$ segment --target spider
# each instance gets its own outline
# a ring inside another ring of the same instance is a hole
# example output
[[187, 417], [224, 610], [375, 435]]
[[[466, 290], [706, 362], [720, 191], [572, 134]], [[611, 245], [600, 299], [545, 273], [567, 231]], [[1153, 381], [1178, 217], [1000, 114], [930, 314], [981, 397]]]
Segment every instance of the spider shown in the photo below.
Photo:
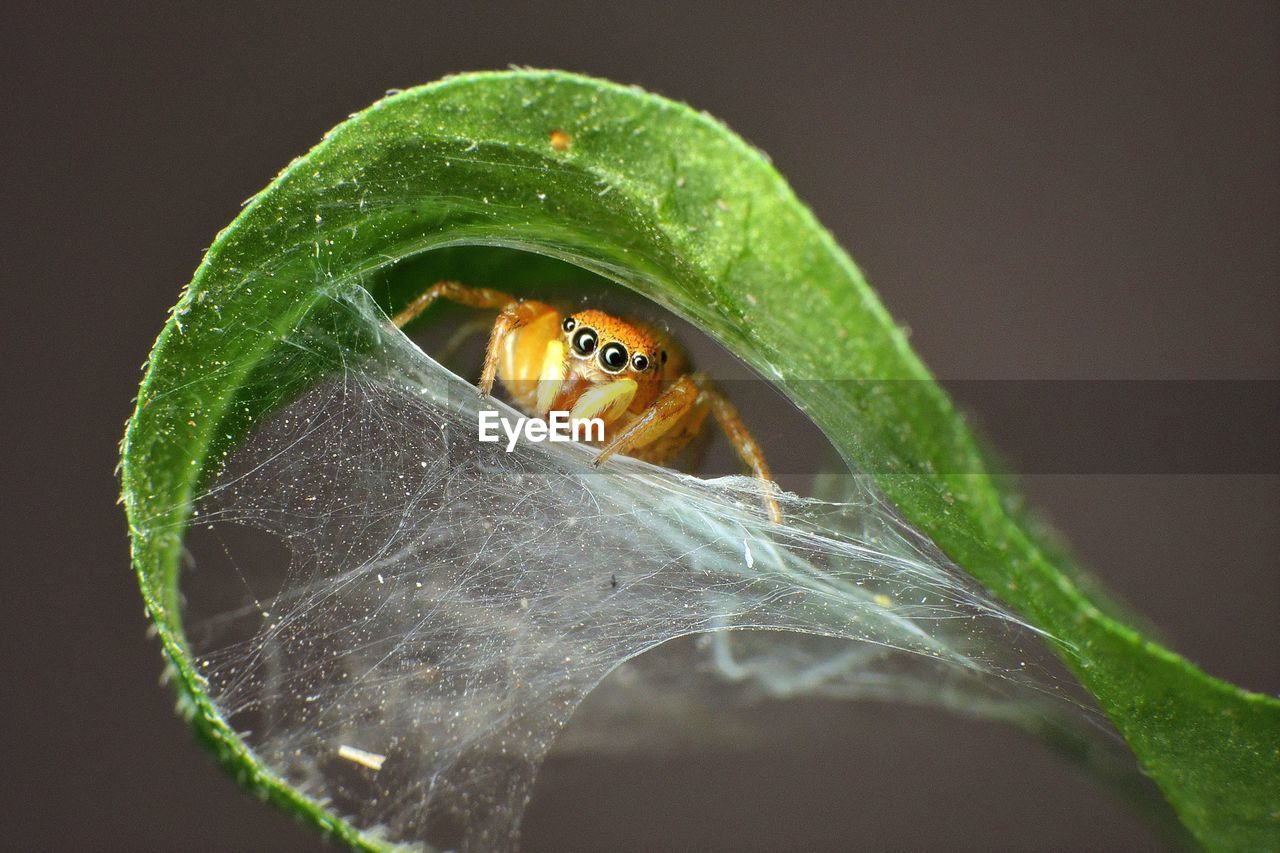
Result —
[[518, 407], [531, 416], [544, 418], [552, 411], [567, 411], [571, 418], [599, 418], [606, 424], [603, 446], [591, 463], [597, 467], [618, 453], [660, 465], [670, 462], [702, 429], [710, 412], [743, 462], [761, 482], [764, 505], [773, 523], [782, 523], [781, 511], [771, 491], [772, 478], [761, 449], [734, 406], [701, 374], [689, 372], [686, 356], [666, 335], [645, 325], [590, 309], [565, 314], [545, 302], [514, 297], [498, 290], [440, 280], [393, 317], [393, 325], [402, 329], [440, 298], [475, 308], [499, 310], [491, 332], [478, 388], [481, 397], [490, 397], [496, 377]]

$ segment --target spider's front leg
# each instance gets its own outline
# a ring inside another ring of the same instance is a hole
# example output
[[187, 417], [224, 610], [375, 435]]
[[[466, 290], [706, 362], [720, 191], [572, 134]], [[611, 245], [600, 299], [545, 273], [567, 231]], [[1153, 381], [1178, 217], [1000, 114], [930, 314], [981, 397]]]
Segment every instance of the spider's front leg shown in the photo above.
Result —
[[700, 391], [688, 375], [681, 377], [668, 388], [647, 408], [616, 435], [592, 460], [592, 465], [597, 468], [614, 455], [619, 453], [626, 454], [633, 449], [645, 446], [658, 439], [676, 426], [696, 404]]
[[515, 297], [494, 289], [468, 286], [458, 282], [445, 280], [435, 283], [393, 317], [392, 322], [396, 328], [402, 329], [419, 316], [438, 298], [443, 298], [456, 303], [477, 308], [502, 309], [518, 301]]
[[[519, 300], [507, 304], [498, 315], [491, 332], [478, 388], [481, 398], [490, 396], [495, 379], [500, 367], [504, 380], [517, 397], [522, 398], [528, 393], [527, 384], [531, 382], [537, 384], [547, 355], [548, 344], [555, 339], [559, 324], [559, 314], [547, 304], [533, 300]], [[513, 340], [512, 335], [521, 329], [531, 332]]]
[[[501, 291], [488, 288], [470, 286], [448, 280], [435, 283], [395, 316], [391, 321], [395, 327], [401, 329], [418, 317], [438, 298], [475, 308], [501, 310], [491, 330], [478, 388], [481, 397], [489, 397], [500, 367], [504, 377], [517, 382], [528, 379], [528, 374], [536, 372], [536, 366], [529, 366], [543, 355], [540, 348], [535, 352], [526, 351], [531, 347], [509, 346], [509, 336], [526, 325], [549, 317], [552, 325], [557, 321], [554, 309], [543, 303], [532, 300], [522, 300]], [[538, 339], [546, 337], [545, 331]]]
[[761, 483], [762, 499], [771, 521], [780, 524], [784, 518], [773, 494], [772, 477], [762, 450], [743, 422], [736, 408], [703, 377], [686, 375], [675, 382], [652, 404], [606, 445], [591, 462], [597, 468], [611, 456], [650, 444], [677, 426], [700, 401], [706, 403], [739, 457]]

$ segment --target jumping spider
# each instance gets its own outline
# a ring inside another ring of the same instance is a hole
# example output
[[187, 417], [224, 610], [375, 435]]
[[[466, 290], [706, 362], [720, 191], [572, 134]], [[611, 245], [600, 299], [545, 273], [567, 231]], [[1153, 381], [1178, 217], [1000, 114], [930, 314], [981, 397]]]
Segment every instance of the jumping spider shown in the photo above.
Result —
[[782, 514], [768, 484], [772, 479], [762, 451], [742, 421], [738, 411], [703, 375], [689, 372], [687, 357], [666, 335], [647, 326], [591, 309], [565, 314], [545, 302], [517, 298], [497, 290], [443, 281], [434, 284], [392, 319], [396, 328], [403, 328], [440, 297], [475, 308], [499, 310], [490, 337], [478, 387], [482, 397], [490, 396], [495, 379], [500, 380], [518, 408], [531, 416], [545, 418], [550, 412], [567, 411], [571, 418], [599, 418], [607, 425], [603, 446], [592, 462], [596, 467], [618, 453], [661, 465], [671, 461], [703, 428], [708, 413], [712, 414], [743, 462], [762, 483], [763, 500], [772, 522], [781, 523]]

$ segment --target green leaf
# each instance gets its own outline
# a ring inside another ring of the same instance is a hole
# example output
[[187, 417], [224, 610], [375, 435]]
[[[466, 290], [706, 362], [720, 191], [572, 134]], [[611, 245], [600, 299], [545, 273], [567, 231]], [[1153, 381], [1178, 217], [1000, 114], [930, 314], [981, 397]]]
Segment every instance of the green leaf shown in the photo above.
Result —
[[[387, 98], [344, 123], [277, 177], [216, 240], [156, 343], [123, 444], [123, 489], [140, 587], [174, 672], [181, 705], [198, 732], [243, 783], [354, 846], [379, 846], [260, 767], [208, 699], [184, 638], [178, 601], [178, 568], [192, 495], [221, 452], [290, 391], [279, 384], [279, 335], [246, 332], [267, 324], [281, 335], [316, 305], [325, 277], [369, 276], [413, 255], [457, 245], [504, 246], [564, 259], [623, 282], [697, 324], [790, 395], [852, 464], [869, 473], [907, 519], [1024, 619], [1070, 645], [1055, 649], [1107, 713], [1191, 832], [1209, 849], [1280, 849], [1280, 702], [1214, 679], [1137, 631], [1023, 518], [1010, 488], [986, 473], [978, 444], [851, 261], [799, 201], [766, 159], [716, 121], [677, 103], [605, 82], [556, 72], [514, 71], [458, 76]], [[391, 287], [379, 295], [394, 308], [411, 295]], [[572, 138], [567, 151], [550, 143], [555, 129]]]

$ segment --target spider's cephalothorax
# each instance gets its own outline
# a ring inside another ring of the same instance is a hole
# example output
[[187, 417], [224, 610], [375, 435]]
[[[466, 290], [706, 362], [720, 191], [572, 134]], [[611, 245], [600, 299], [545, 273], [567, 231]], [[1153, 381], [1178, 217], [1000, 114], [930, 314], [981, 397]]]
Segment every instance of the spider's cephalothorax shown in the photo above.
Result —
[[[404, 327], [439, 297], [478, 308], [500, 309], [491, 334], [479, 385], [481, 396], [490, 395], [495, 379], [502, 382], [516, 405], [531, 416], [545, 417], [551, 412], [565, 411], [573, 418], [600, 418], [605, 424], [603, 447], [592, 463], [598, 466], [617, 452], [660, 465], [674, 458], [702, 428], [709, 412], [715, 417], [745, 464], [763, 481], [772, 480], [762, 452], [731, 403], [701, 375], [689, 373], [685, 357], [667, 336], [648, 327], [592, 309], [565, 314], [545, 302], [515, 298], [500, 291], [445, 281], [433, 285], [392, 320], [397, 327]], [[779, 506], [766, 487], [765, 505], [773, 521], [781, 521]]]

